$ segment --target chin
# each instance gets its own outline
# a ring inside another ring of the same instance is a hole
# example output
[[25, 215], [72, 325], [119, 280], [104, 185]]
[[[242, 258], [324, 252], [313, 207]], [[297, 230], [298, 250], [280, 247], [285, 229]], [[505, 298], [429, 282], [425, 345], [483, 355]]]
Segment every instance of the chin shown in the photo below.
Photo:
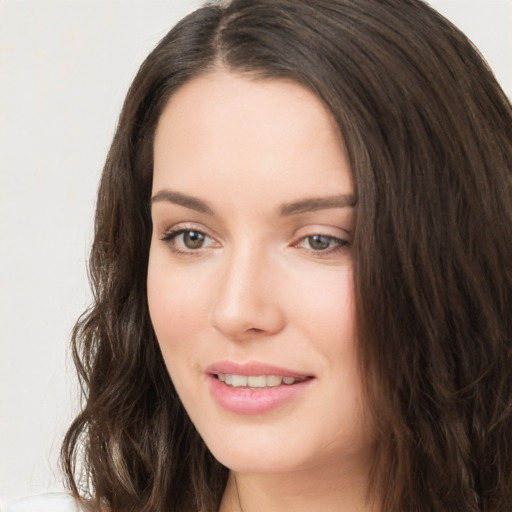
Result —
[[267, 473], [280, 474], [297, 471], [320, 463], [318, 458], [321, 447], [314, 444], [311, 437], [299, 432], [279, 431], [279, 429], [257, 424], [247, 429], [235, 429], [228, 433], [224, 432], [220, 435], [205, 435], [203, 438], [215, 458], [222, 464], [234, 472], [257, 474]]
[[256, 446], [248, 449], [235, 449], [212, 452], [216, 459], [222, 464], [232, 471], [241, 474], [280, 474], [294, 472], [301, 468], [303, 465], [297, 458], [292, 455], [289, 456], [281, 451], [277, 457], [273, 454], [263, 450]]
[[[361, 435], [364, 428], [359, 428], [359, 436], [338, 431], [338, 436], [331, 431], [316, 431], [309, 429], [302, 429], [295, 423], [294, 429], [283, 428], [283, 425], [271, 425], [256, 421], [254, 424], [236, 428], [224, 428], [220, 430], [200, 432], [205, 442], [215, 458], [230, 470], [242, 474], [284, 474], [305, 471], [331, 471], [341, 467], [351, 467], [355, 469], [364, 459], [365, 463], [374, 456], [375, 440], [368, 436]], [[330, 442], [324, 441], [330, 438]]]

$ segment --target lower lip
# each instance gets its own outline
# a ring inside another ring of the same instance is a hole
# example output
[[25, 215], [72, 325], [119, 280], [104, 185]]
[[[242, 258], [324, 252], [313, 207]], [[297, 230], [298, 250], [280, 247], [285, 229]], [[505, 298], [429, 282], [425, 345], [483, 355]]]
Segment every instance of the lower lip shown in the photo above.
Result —
[[230, 412], [249, 415], [254, 414], [261, 414], [281, 406], [291, 401], [306, 390], [312, 383], [313, 379], [309, 379], [289, 385], [283, 384], [278, 386], [263, 388], [238, 388], [232, 387], [222, 382], [211, 374], [208, 379], [209, 387], [212, 396], [219, 405]]

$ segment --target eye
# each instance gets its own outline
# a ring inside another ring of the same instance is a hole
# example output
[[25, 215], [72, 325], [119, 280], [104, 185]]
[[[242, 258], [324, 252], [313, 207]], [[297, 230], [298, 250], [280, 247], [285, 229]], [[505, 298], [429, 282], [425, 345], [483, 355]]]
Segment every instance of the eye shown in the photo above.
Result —
[[307, 241], [311, 249], [321, 251], [328, 249], [335, 243], [335, 239], [324, 235], [314, 235], [306, 238]]
[[206, 248], [215, 244], [215, 241], [208, 235], [198, 230], [182, 228], [166, 233], [161, 239], [168, 244], [172, 251], [178, 253], [189, 253]]
[[314, 234], [302, 238], [296, 245], [296, 247], [304, 248], [313, 252], [321, 252], [328, 253], [337, 251], [342, 249], [349, 245], [348, 241], [337, 237], [319, 234]]
[[204, 244], [207, 237], [205, 234], [198, 231], [191, 231], [186, 230], [188, 231], [184, 231], [178, 235], [181, 239], [183, 245], [189, 249], [197, 249], [201, 248]]

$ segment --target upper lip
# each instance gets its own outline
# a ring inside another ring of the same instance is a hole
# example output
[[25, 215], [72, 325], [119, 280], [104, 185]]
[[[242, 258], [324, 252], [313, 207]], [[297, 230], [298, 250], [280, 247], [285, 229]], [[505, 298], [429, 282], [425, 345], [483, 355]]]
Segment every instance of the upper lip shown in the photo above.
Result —
[[243, 363], [238, 363], [226, 360], [214, 363], [206, 368], [206, 373], [213, 375], [222, 374], [228, 374], [250, 376], [267, 376], [271, 375], [275, 376], [299, 378], [310, 377], [313, 375], [294, 370], [267, 364], [262, 362], [254, 361]]

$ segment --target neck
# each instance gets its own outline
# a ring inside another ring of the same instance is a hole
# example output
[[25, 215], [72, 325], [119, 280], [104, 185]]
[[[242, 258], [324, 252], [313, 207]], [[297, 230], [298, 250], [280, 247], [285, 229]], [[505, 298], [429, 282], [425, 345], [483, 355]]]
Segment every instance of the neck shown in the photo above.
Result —
[[376, 508], [372, 507], [368, 499], [368, 474], [367, 469], [353, 465], [341, 473], [328, 468], [318, 468], [284, 474], [255, 474], [230, 472], [228, 482], [224, 493], [219, 512], [282, 512], [286, 511], [301, 512], [309, 512], [319, 510], [326, 512], [340, 512], [376, 512]]

